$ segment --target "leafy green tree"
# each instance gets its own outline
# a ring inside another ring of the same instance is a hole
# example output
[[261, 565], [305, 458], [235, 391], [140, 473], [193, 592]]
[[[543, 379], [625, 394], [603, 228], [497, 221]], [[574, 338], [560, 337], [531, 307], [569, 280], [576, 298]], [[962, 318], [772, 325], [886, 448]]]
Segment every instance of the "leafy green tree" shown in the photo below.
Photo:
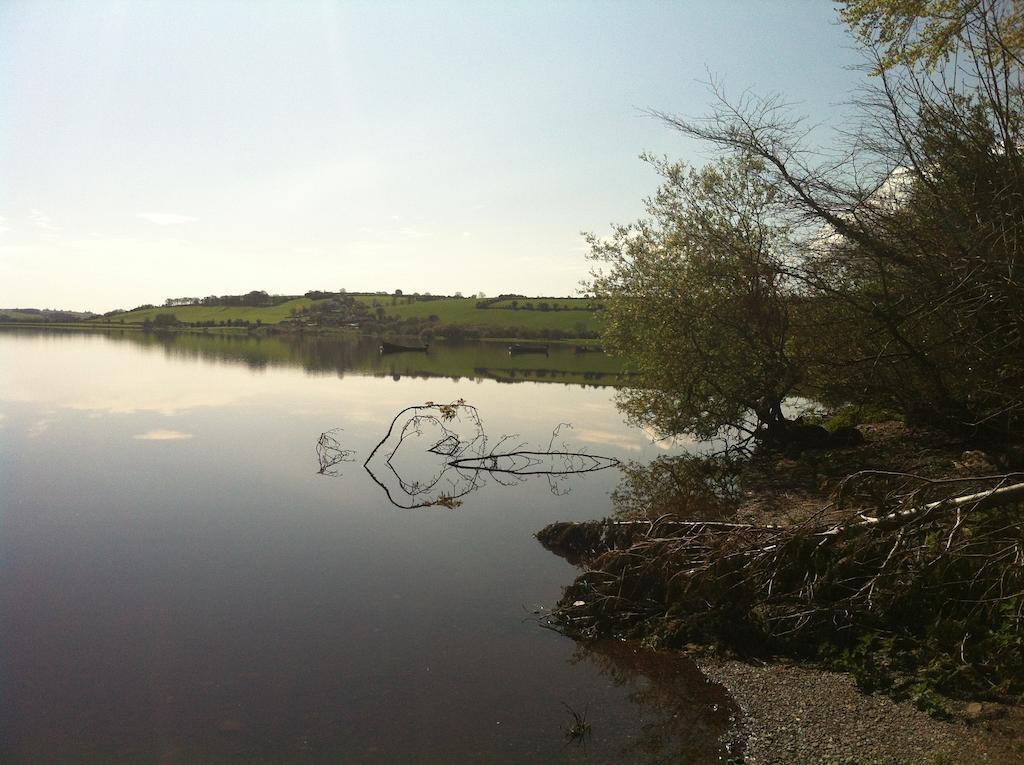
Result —
[[[806, 144], [807, 133], [778, 98], [745, 97], [732, 103], [718, 89], [719, 107], [701, 122], [659, 115], [683, 133], [705, 141], [728, 156], [753, 157], [761, 164], [761, 182], [774, 191], [773, 223], [788, 230], [789, 252], [784, 263], [787, 280], [795, 286], [790, 301], [808, 327], [816, 317], [818, 331], [804, 334], [799, 345], [804, 373], [801, 391], [834, 402], [878, 403], [955, 430], [986, 436], [1020, 437], [1024, 424], [1024, 280], [1020, 279], [1024, 228], [1024, 70], [1012, 32], [1019, 21], [1016, 2], [989, 0], [923, 2], [867, 0], [845, 4], [866, 14], [847, 18], [856, 34], [868, 34], [867, 58], [879, 76], [859, 95], [860, 119], [848, 125], [849, 145], [832, 150]], [[927, 42], [942, 61], [913, 46], [928, 37], [931, 23], [942, 23], [942, 7], [959, 17], [956, 34]], [[908, 14], [904, 31], [886, 28], [901, 21], [884, 13]]]
[[878, 72], [900, 66], [923, 66], [932, 71], [960, 52], [977, 48], [986, 37], [997, 44], [988, 46], [995, 57], [989, 62], [1001, 68], [1015, 61], [1019, 64], [1024, 45], [1024, 18], [1019, 0], [845, 0], [840, 10], [840, 16], [862, 43], [882, 51], [877, 63]]
[[660, 435], [687, 434], [708, 439], [731, 427], [762, 437], [781, 434], [787, 425], [781, 405], [801, 381], [803, 367], [795, 353], [783, 266], [787, 252], [787, 229], [777, 224], [774, 213], [776, 190], [764, 180], [764, 164], [751, 156], [728, 157], [701, 170], [647, 156], [664, 181], [655, 196], [646, 202], [647, 218], [615, 228], [610, 238], [588, 237], [592, 258], [598, 263], [586, 288], [605, 304], [606, 328], [601, 338], [608, 349], [624, 357], [640, 377], [639, 386], [620, 392], [620, 404], [634, 422], [653, 427]]

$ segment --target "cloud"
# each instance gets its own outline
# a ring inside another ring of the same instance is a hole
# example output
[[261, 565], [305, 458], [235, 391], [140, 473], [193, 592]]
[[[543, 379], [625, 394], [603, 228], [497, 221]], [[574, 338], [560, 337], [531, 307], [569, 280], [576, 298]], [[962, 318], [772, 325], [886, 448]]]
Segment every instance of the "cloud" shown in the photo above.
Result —
[[421, 229], [413, 227], [403, 227], [399, 232], [403, 237], [417, 239], [429, 238], [433, 236], [431, 232]]
[[188, 439], [193, 437], [193, 434], [184, 433], [179, 431], [169, 430], [152, 430], [142, 434], [133, 436], [134, 439], [141, 440], [159, 441]]
[[34, 227], [40, 230], [49, 232], [56, 231], [56, 227], [52, 223], [50, 217], [38, 209], [31, 209], [28, 215], [29, 223]]
[[0, 216], [0, 234], [4, 233], [10, 230], [9, 226], [7, 224], [7, 220], [4, 216]]
[[634, 435], [627, 433], [608, 431], [595, 428], [583, 428], [578, 430], [574, 430], [572, 435], [574, 439], [585, 443], [617, 447], [624, 450], [638, 452], [642, 450], [643, 442]]
[[45, 433], [55, 421], [55, 418], [48, 416], [44, 416], [39, 418], [38, 418], [30, 424], [26, 430], [26, 434], [31, 438], [39, 437]]
[[662, 437], [652, 428], [645, 425], [642, 429], [645, 435], [650, 439], [650, 443], [659, 449], [666, 451], [679, 448], [695, 447], [699, 442], [697, 440], [687, 436], [678, 436]]
[[197, 217], [172, 213], [137, 213], [136, 217], [147, 221], [154, 224], [163, 226], [168, 225], [177, 225], [196, 222], [201, 219]]

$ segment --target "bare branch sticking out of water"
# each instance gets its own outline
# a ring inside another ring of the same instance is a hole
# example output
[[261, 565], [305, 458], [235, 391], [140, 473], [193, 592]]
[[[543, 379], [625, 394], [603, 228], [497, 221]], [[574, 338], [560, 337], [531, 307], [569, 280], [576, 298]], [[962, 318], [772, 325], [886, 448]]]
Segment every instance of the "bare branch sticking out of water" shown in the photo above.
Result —
[[316, 452], [319, 464], [319, 475], [336, 476], [342, 475], [338, 466], [342, 463], [354, 461], [354, 451], [343, 448], [336, 435], [342, 432], [342, 428], [335, 428], [322, 433], [317, 441]]
[[503, 435], [491, 446], [476, 408], [459, 399], [450, 403], [428, 402], [403, 409], [393, 419], [386, 433], [364, 462], [364, 468], [395, 506], [407, 509], [434, 506], [453, 508], [461, 506], [463, 497], [482, 486], [486, 475], [505, 486], [519, 483], [535, 475], [545, 475], [554, 494], [568, 493], [562, 484], [568, 476], [593, 472], [621, 465], [618, 459], [569, 450], [567, 443], [556, 449], [554, 444], [563, 429], [572, 427], [564, 423], [555, 428], [547, 448], [531, 449], [515, 435]]
[[562, 704], [571, 716], [572, 721], [564, 730], [565, 737], [569, 740], [579, 743], [583, 743], [588, 735], [591, 731], [591, 726], [587, 719], [587, 708], [581, 714], [563, 701]]

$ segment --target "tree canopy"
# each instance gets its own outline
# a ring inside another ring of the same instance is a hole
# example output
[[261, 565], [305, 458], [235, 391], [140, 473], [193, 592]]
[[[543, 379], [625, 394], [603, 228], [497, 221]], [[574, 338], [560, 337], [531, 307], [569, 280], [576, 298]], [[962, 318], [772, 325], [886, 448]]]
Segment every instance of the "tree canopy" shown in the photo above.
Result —
[[657, 113], [669, 125], [718, 149], [718, 161], [701, 170], [653, 160], [664, 181], [641, 221], [616, 228], [608, 240], [590, 237], [593, 257], [607, 269], [596, 271], [591, 290], [608, 301], [607, 345], [630, 359], [641, 373], [641, 386], [622, 395], [627, 413], [661, 432], [708, 436], [725, 427], [748, 427], [761, 436], [784, 428], [781, 402], [797, 392], [828, 403], [875, 403], [955, 429], [1017, 438], [1024, 420], [1024, 284], [1020, 277], [1024, 206], [1024, 174], [1019, 150], [1024, 116], [1016, 2], [859, 0], [847, 3], [842, 12], [879, 75], [858, 97], [859, 117], [839, 149], [807, 145], [806, 132], [777, 97], [730, 100], [719, 90], [719, 109], [699, 122]]
[[656, 195], [647, 201], [648, 219], [617, 227], [609, 239], [590, 238], [593, 258], [600, 264], [588, 289], [607, 302], [609, 319], [603, 339], [614, 350], [627, 356], [642, 375], [645, 387], [623, 391], [620, 402], [635, 421], [647, 423], [665, 435], [684, 432], [708, 439], [727, 426], [748, 431], [777, 424], [782, 418], [781, 404], [800, 381], [800, 371], [789, 346], [790, 310], [783, 296], [782, 263], [785, 256], [786, 231], [773, 221], [774, 189], [763, 181], [763, 163], [751, 157], [732, 156], [700, 169], [651, 157], [647, 158], [664, 179]]
[[1018, 0], [845, 0], [840, 10], [841, 18], [863, 44], [880, 50], [879, 69], [921, 65], [933, 70], [962, 50], [976, 48], [986, 36], [999, 43], [991, 49], [997, 56], [993, 62], [1017, 60], [1018, 65], [1024, 45], [1024, 22]]

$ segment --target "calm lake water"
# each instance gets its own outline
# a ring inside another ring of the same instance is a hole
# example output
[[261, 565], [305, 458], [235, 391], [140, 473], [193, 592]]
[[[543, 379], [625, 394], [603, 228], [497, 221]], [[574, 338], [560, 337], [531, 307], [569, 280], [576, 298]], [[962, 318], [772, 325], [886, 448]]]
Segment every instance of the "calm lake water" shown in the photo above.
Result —
[[[511, 357], [498, 345], [473, 344], [380, 358], [369, 341], [69, 333], [11, 330], [0, 334], [0, 763], [717, 763], [730, 710], [726, 696], [685, 661], [614, 642], [584, 648], [539, 625], [530, 612], [554, 603], [575, 569], [537, 544], [532, 534], [551, 521], [605, 516], [619, 471], [611, 469], [552, 482], [543, 476], [500, 482], [489, 477], [458, 506], [403, 510], [393, 505], [361, 464], [401, 409], [412, 404], [464, 399], [477, 407], [489, 438], [518, 433], [513, 443], [545, 447], [558, 423], [573, 423], [558, 439], [572, 448], [623, 459], [651, 459], [662, 451], [642, 432], [623, 425], [608, 386], [507, 381], [528, 378], [602, 384], [617, 378], [613, 359], [555, 348], [546, 356]], [[356, 461], [339, 464], [336, 478], [317, 474], [316, 438], [331, 428]], [[565, 740], [566, 705], [586, 714], [592, 733], [582, 744]], [[414, 458], [404, 467], [413, 474], [434, 464]]]

